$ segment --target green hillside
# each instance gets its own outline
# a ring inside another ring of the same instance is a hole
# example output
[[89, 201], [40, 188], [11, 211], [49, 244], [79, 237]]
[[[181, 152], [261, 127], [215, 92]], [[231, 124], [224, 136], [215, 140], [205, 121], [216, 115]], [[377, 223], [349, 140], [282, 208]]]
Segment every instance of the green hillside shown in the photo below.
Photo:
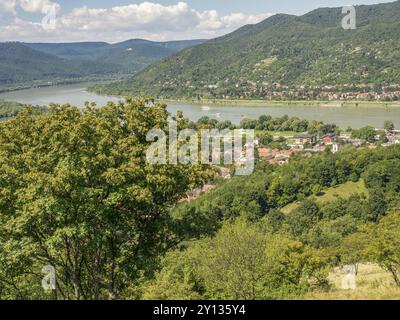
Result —
[[306, 99], [318, 98], [321, 91], [328, 86], [328, 91], [346, 92], [359, 91], [375, 91], [379, 93], [383, 90], [389, 91], [400, 90], [400, 34], [400, 0], [392, 3], [357, 7], [357, 30], [343, 30], [341, 23], [343, 16], [341, 8], [325, 8], [316, 10], [302, 16], [277, 14], [256, 25], [249, 25], [223, 37], [208, 41], [201, 45], [187, 49], [142, 71], [129, 80], [107, 86], [99, 86], [94, 89], [99, 92], [125, 95], [154, 96], [166, 98], [244, 98], [252, 99], [280, 98], [280, 92], [284, 91], [283, 96], [290, 96], [295, 99]]
[[105, 79], [119, 79], [126, 75], [135, 73], [153, 63], [174, 54], [184, 48], [201, 43], [202, 40], [163, 42], [154, 42], [137, 39], [114, 44], [102, 42], [62, 43], [26, 43], [12, 42], [0, 43], [0, 88], [7, 88], [21, 84], [28, 86], [34, 83], [44, 84], [49, 81], [71, 81]]
[[[355, 182], [349, 181], [343, 184], [326, 189], [318, 194], [317, 196], [311, 196], [310, 199], [321, 205], [328, 202], [333, 201], [338, 198], [348, 199], [350, 197], [356, 195], [361, 195], [368, 196], [369, 193], [365, 185], [364, 181], [360, 180], [361, 181]], [[299, 202], [294, 202], [281, 209], [283, 213], [287, 214], [291, 212], [299, 207]]]
[[201, 44], [204, 40], [189, 40], [165, 42], [156, 42], [139, 39], [133, 39], [122, 42], [113, 44], [103, 42], [89, 42], [67, 43], [25, 43], [25, 45], [33, 49], [65, 59], [70, 60], [81, 60], [90, 61], [102, 64], [112, 64], [116, 66], [114, 72], [121, 71], [126, 74], [130, 73], [134, 73], [148, 66], [153, 63], [170, 56], [188, 47]]
[[93, 54], [106, 48], [110, 45], [105, 42], [79, 42], [77, 43], [24, 43], [24, 45], [36, 50], [53, 55], [66, 59], [79, 59], [83, 60], [87, 59], [89, 60], [93, 59]]
[[115, 72], [120, 67], [112, 64], [100, 64], [95, 62], [75, 60], [68, 60], [30, 48], [20, 43], [13, 42], [11, 43], [0, 43], [0, 85], [10, 84], [22, 82], [26, 82], [46, 79], [50, 80], [62, 78], [65, 79], [78, 78], [88, 76], [103, 76], [107, 75], [111, 72]]

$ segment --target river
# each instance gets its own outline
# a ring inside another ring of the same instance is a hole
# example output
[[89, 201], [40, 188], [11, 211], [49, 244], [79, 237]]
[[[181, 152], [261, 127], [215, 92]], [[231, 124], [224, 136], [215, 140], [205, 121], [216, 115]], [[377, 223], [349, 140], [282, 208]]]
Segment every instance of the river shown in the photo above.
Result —
[[[311, 120], [320, 120], [326, 123], [334, 123], [343, 128], [350, 126], [354, 128], [370, 125], [381, 129], [385, 120], [392, 120], [398, 129], [400, 126], [400, 108], [366, 107], [367, 108], [345, 107], [331, 107], [293, 106], [269, 106], [267, 101], [265, 106], [217, 105], [211, 105], [203, 106], [195, 104], [172, 102], [168, 102], [168, 111], [174, 114], [179, 110], [183, 111], [186, 117], [192, 120], [196, 120], [203, 116], [208, 116], [220, 120], [229, 120], [237, 124], [244, 118], [250, 118], [255, 119], [264, 114], [275, 116], [289, 115]], [[0, 93], [0, 100], [13, 101], [35, 105], [47, 105], [52, 102], [62, 104], [68, 103], [81, 107], [85, 101], [96, 102], [98, 106], [103, 106], [109, 101], [119, 101], [117, 97], [102, 96], [86, 91], [86, 89], [91, 83], [78, 84], [29, 89], [5, 93]]]

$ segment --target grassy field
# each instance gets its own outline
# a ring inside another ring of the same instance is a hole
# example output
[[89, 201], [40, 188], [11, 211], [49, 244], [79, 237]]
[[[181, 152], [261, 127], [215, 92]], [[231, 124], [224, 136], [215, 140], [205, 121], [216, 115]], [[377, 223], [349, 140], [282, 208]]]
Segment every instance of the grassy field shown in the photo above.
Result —
[[400, 287], [396, 286], [390, 274], [382, 269], [378, 266], [373, 264], [364, 264], [359, 266], [359, 273], [356, 279], [356, 290], [342, 290], [342, 278], [341, 271], [338, 267], [330, 274], [329, 279], [332, 287], [329, 292], [314, 292], [306, 295], [301, 299], [308, 300], [396, 300], [400, 299]]
[[[368, 196], [368, 191], [364, 183], [361, 179], [359, 182], [349, 182], [324, 190], [320, 195], [316, 196], [312, 196], [309, 198], [315, 200], [319, 204], [320, 204], [332, 201], [339, 197], [348, 198], [352, 195], [357, 194], [361, 195], [362, 194]], [[288, 205], [281, 209], [282, 212], [286, 214], [289, 213], [298, 207], [298, 203], [295, 202]]]

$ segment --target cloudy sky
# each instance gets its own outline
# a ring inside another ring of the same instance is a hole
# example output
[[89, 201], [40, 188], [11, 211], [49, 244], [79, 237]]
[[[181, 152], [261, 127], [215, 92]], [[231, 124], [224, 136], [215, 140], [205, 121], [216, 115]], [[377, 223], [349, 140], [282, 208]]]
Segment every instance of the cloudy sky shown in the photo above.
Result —
[[287, 13], [300, 15], [319, 7], [338, 7], [346, 5], [391, 2], [382, 0], [210, 0], [153, 0], [149, 1], [119, 0], [0, 0], [0, 41], [56, 42], [79, 41], [101, 41], [116, 42], [134, 38], [143, 38], [157, 41], [199, 38], [211, 38], [228, 33], [246, 24], [257, 23], [275, 13]]

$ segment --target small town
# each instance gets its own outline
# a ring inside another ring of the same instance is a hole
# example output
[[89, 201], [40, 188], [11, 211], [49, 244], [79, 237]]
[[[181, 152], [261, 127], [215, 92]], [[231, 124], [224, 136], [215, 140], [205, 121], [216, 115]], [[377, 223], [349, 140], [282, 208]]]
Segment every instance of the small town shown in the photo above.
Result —
[[[273, 164], [277, 164], [282, 165], [288, 163], [292, 155], [299, 153], [303, 153], [304, 157], [310, 157], [314, 154], [321, 153], [328, 149], [333, 153], [337, 153], [343, 145], [350, 144], [356, 147], [366, 147], [373, 149], [377, 147], [379, 142], [381, 146], [387, 147], [396, 144], [400, 144], [400, 130], [392, 130], [390, 131], [384, 130], [385, 135], [383, 138], [377, 134], [375, 138], [376, 142], [369, 142], [363, 139], [353, 138], [351, 134], [347, 133], [335, 134], [337, 133], [330, 133], [323, 135], [320, 139], [317, 134], [303, 133], [287, 137], [287, 149], [281, 150], [268, 148], [260, 145], [258, 140], [256, 140], [257, 149], [260, 160], [269, 162]], [[375, 129], [377, 132], [382, 130]], [[384, 143], [380, 143], [380, 141], [385, 141]]]
[[[369, 142], [364, 139], [356, 138], [352, 137], [352, 134], [347, 132], [338, 134], [334, 132], [319, 136], [308, 132], [296, 134], [292, 136], [285, 136], [286, 148], [281, 149], [271, 148], [262, 145], [257, 137], [254, 142], [256, 153], [256, 160], [267, 162], [273, 165], [277, 165], [281, 166], [289, 163], [290, 159], [295, 155], [300, 154], [305, 158], [310, 158], [328, 150], [333, 154], [337, 153], [340, 149], [346, 145], [351, 145], [357, 148], [364, 148], [375, 149], [380, 145], [383, 147], [387, 147], [400, 144], [400, 130], [387, 130], [375, 129], [377, 134], [374, 138], [375, 142]], [[199, 198], [204, 194], [208, 194], [211, 191], [216, 188], [216, 184], [206, 184], [201, 188], [197, 188], [186, 193], [186, 198], [182, 199], [181, 202], [191, 202]], [[227, 167], [218, 166], [219, 172], [216, 176], [225, 179], [231, 179], [233, 175], [231, 168]], [[237, 163], [235, 163], [235, 167], [241, 167], [246, 160], [246, 144], [242, 151], [242, 155]], [[221, 159], [224, 155], [221, 151]], [[384, 136], [380, 136], [383, 132]]]

